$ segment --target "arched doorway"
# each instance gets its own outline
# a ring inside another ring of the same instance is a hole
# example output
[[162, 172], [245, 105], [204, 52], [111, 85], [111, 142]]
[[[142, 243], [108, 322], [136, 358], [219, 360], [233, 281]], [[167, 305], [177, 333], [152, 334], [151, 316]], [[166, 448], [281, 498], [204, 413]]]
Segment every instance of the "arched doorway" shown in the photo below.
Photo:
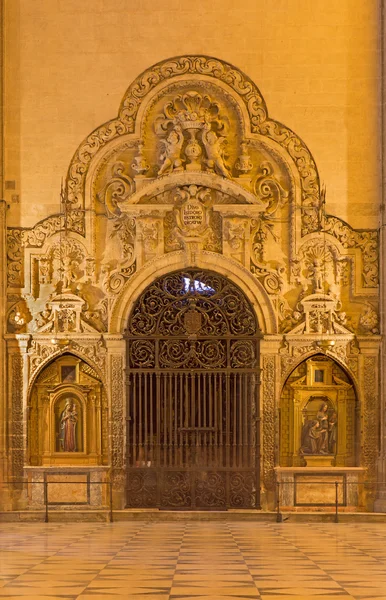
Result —
[[130, 316], [127, 332], [127, 507], [155, 507], [177, 509], [243, 508], [259, 506], [259, 411], [258, 394], [259, 328], [253, 309], [242, 291], [225, 277], [209, 271], [187, 269], [162, 276], [146, 289], [136, 302]]

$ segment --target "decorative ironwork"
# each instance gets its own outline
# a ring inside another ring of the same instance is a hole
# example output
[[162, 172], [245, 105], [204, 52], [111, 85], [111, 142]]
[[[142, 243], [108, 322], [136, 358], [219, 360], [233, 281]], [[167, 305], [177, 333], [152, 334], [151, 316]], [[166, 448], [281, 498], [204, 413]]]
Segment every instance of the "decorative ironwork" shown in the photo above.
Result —
[[155, 281], [145, 292], [135, 306], [130, 319], [129, 328], [130, 335], [141, 336], [155, 335], [180, 336], [187, 333], [185, 317], [193, 311], [200, 314], [202, 322], [199, 332], [200, 335], [214, 337], [226, 335], [249, 336], [257, 334], [256, 320], [251, 307], [244, 295], [234, 284], [225, 278], [213, 273], [204, 271], [188, 271], [169, 274]]
[[[259, 502], [258, 487], [259, 474], [258, 447], [259, 433], [256, 427], [258, 412], [257, 377], [259, 332], [255, 316], [247, 299], [233, 283], [213, 272], [190, 270], [166, 275], [154, 282], [138, 300], [133, 309], [127, 332], [128, 354], [127, 458], [128, 475], [127, 506], [158, 506], [162, 508], [189, 509], [240, 507], [257, 507]], [[151, 495], [145, 473], [152, 473]]]

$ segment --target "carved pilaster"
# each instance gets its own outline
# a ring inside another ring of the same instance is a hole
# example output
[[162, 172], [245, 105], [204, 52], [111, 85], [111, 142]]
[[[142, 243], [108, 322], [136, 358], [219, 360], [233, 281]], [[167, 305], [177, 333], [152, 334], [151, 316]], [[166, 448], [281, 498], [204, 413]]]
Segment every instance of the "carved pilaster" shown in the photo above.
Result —
[[110, 419], [110, 424], [109, 431], [112, 473], [114, 504], [117, 507], [124, 507], [125, 475], [125, 385], [124, 377], [125, 357], [125, 341], [119, 336], [107, 336], [106, 343], [109, 355], [109, 366], [110, 398], [111, 404], [109, 413]]
[[[7, 450], [7, 442], [6, 435], [7, 429], [6, 425], [7, 421], [7, 409], [6, 400], [7, 396], [6, 389], [6, 346], [4, 338], [5, 328], [5, 318], [0, 319], [0, 400], [0, 481], [5, 481], [8, 479]], [[6, 229], [6, 203], [0, 199], [0, 306], [6, 306], [6, 266], [7, 262], [6, 253], [6, 241], [5, 237]], [[6, 493], [4, 487], [0, 491], [0, 507], [6, 506]]]

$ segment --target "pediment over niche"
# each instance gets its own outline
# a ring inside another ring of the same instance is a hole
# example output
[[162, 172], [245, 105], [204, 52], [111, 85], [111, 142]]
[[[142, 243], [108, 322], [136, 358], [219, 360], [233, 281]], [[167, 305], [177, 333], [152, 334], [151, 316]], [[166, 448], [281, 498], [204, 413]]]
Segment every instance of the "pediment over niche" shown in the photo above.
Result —
[[223, 215], [235, 215], [253, 218], [266, 211], [268, 204], [233, 182], [222, 181], [210, 174], [192, 175], [188, 174], [184, 176], [171, 175], [163, 179], [162, 184], [157, 180], [150, 184], [126, 201], [119, 204], [119, 211], [131, 216], [154, 215], [164, 216], [170, 211], [181, 206], [182, 202], [188, 199], [201, 203], [207, 209], [214, 210]]
[[293, 316], [294, 320], [300, 323], [289, 331], [289, 335], [302, 334], [349, 334], [351, 333], [344, 325], [346, 321], [346, 313], [341, 310], [341, 303], [337, 298], [331, 295], [323, 293], [314, 293], [305, 297], [299, 301], [298, 306], [299, 310], [294, 311]]

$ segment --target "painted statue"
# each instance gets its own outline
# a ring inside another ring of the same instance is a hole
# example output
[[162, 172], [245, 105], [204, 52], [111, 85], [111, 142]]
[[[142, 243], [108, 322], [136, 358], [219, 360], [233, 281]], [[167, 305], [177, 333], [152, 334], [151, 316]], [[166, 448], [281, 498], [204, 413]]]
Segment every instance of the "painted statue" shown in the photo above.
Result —
[[60, 416], [59, 423], [59, 427], [60, 449], [65, 452], [77, 452], [76, 439], [76, 429], [78, 421], [78, 414], [76, 404], [72, 400], [68, 399], [66, 402], [65, 407]]
[[315, 419], [307, 421], [303, 427], [301, 441], [300, 454], [321, 454], [322, 430], [320, 429], [320, 425], [319, 420]]
[[328, 413], [328, 404], [323, 402], [320, 406], [315, 418], [310, 420], [306, 420], [302, 428], [300, 454], [318, 454], [320, 455], [335, 454], [336, 450], [337, 436], [337, 415], [334, 411], [330, 416]]
[[330, 418], [329, 422], [328, 445], [328, 450], [330, 454], [334, 454], [336, 449], [337, 437], [337, 416], [336, 412], [333, 412], [332, 416]]
[[320, 436], [321, 441], [320, 442], [320, 447], [319, 452], [322, 454], [328, 454], [328, 441], [329, 423], [328, 406], [326, 403], [322, 403], [317, 413], [316, 418], [319, 423], [321, 435]]

